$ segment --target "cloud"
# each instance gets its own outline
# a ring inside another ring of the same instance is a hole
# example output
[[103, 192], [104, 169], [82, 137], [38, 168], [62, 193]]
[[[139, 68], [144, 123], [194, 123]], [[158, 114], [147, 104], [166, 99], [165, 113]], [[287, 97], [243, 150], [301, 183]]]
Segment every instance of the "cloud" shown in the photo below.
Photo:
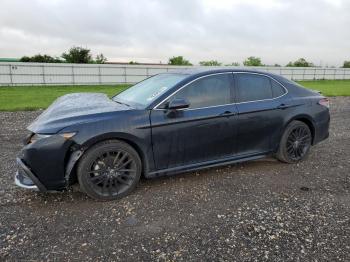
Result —
[[167, 62], [168, 58], [174, 55], [182, 55], [195, 63], [202, 60], [216, 59], [225, 63], [236, 61], [241, 62], [248, 56], [260, 56], [265, 64], [285, 64], [302, 56], [316, 64], [340, 65], [345, 59], [350, 59], [348, 44], [350, 40], [350, 31], [347, 27], [350, 23], [350, 1], [311, 0], [307, 1], [295, 0], [269, 0], [265, 1], [251, 0], [176, 0], [141, 0], [137, 1], [79, 0], [72, 1], [64, 0], [36, 0], [30, 1], [22, 0], [2, 0], [0, 12], [0, 57], [17, 57], [39, 53], [47, 53], [53, 55], [59, 55], [73, 45], [88, 47], [95, 53], [103, 53], [112, 61]]

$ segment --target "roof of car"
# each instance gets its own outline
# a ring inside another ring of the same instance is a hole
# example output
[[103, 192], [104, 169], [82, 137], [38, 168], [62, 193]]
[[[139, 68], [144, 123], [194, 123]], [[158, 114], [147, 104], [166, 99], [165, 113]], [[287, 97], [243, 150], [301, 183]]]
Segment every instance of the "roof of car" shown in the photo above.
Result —
[[242, 68], [234, 68], [230, 67], [220, 68], [212, 68], [210, 69], [202, 67], [201, 67], [190, 68], [174, 70], [170, 71], [172, 73], [184, 74], [194, 76], [204, 75], [216, 73], [227, 72], [242, 72], [255, 73], [268, 75], [272, 76], [276, 75], [265, 71], [253, 70]]

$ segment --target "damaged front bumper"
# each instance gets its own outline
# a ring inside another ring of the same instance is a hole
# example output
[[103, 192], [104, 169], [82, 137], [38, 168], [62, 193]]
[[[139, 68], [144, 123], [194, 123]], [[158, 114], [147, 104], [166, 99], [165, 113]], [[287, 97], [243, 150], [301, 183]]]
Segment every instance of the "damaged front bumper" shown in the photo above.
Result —
[[15, 175], [15, 184], [20, 187], [27, 189], [31, 189], [32, 190], [46, 192], [47, 190], [46, 188], [32, 172], [29, 167], [26, 166], [23, 161], [19, 158], [16, 159], [17, 163], [18, 169]]
[[[71, 156], [76, 154], [75, 153], [72, 146], [73, 145], [73, 141], [64, 137], [60, 134], [44, 137], [42, 138], [30, 143], [26, 140], [24, 146], [17, 156], [17, 164], [18, 168], [14, 179], [16, 185], [22, 188], [40, 191], [43, 192], [53, 192], [60, 191], [66, 188], [70, 182], [69, 177], [75, 163], [71, 163]], [[70, 167], [69, 172], [66, 172], [66, 166]]]

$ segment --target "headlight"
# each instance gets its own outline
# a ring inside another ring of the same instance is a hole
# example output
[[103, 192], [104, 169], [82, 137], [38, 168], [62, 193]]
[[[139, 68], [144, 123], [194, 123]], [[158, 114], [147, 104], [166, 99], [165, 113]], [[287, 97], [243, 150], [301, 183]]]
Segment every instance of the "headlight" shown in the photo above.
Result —
[[[29, 143], [33, 143], [41, 139], [50, 137], [52, 136], [57, 134], [34, 134], [31, 138], [30, 137]], [[76, 133], [74, 132], [70, 132], [72, 133], [61, 133], [56, 135], [59, 135], [61, 136], [65, 139], [69, 139], [73, 137]]]
[[29, 143], [33, 143], [41, 139], [46, 138], [52, 136], [51, 134], [35, 134], [30, 138]]
[[76, 132], [72, 132], [68, 133], [61, 133], [57, 135], [59, 135], [66, 139], [69, 139], [76, 135]]

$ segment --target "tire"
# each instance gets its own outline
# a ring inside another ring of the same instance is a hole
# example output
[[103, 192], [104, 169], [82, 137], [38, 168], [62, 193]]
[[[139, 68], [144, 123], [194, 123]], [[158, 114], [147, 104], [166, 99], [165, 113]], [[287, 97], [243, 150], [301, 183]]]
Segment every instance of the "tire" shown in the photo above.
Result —
[[96, 144], [86, 151], [84, 155], [80, 159], [77, 170], [77, 175], [80, 186], [83, 192], [93, 199], [105, 201], [118, 199], [124, 197], [134, 190], [141, 176], [142, 166], [140, 158], [138, 154], [131, 146], [124, 142], [116, 140], [108, 140]]
[[286, 163], [295, 163], [305, 159], [310, 149], [311, 145], [312, 138], [312, 134], [309, 127], [303, 122], [294, 120], [290, 123], [286, 127], [281, 139], [276, 157], [279, 160]]

